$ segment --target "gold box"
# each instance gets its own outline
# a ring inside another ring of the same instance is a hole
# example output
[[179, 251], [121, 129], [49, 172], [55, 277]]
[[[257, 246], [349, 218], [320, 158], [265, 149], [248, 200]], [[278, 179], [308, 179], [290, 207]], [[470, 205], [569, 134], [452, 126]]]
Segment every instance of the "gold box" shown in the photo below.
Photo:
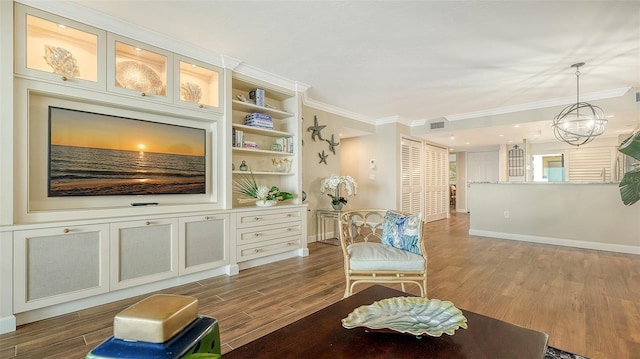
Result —
[[114, 319], [114, 337], [118, 339], [154, 343], [163, 343], [170, 339], [198, 317], [198, 300], [194, 297], [164, 294], [156, 294], [142, 300], [117, 314]]

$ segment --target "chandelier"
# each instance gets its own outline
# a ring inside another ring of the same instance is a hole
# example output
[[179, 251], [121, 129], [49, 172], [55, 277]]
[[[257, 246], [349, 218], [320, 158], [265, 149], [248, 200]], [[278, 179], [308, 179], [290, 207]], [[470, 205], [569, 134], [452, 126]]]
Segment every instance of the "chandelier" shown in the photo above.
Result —
[[579, 68], [586, 63], [580, 62], [570, 66], [576, 68], [576, 79], [577, 87], [576, 103], [566, 107], [553, 119], [553, 125], [555, 137], [559, 140], [574, 146], [580, 146], [590, 142], [596, 137], [604, 133], [607, 120], [605, 119], [604, 112], [600, 107], [592, 105], [588, 103], [579, 101], [579, 79], [580, 73]]

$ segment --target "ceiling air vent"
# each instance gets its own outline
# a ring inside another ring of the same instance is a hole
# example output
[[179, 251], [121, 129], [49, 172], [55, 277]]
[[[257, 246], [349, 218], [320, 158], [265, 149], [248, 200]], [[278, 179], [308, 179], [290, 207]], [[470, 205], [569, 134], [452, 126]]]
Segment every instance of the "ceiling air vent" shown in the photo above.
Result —
[[430, 123], [430, 129], [432, 130], [436, 129], [440, 129], [444, 128], [444, 121], [439, 121], [441, 122], [434, 122]]

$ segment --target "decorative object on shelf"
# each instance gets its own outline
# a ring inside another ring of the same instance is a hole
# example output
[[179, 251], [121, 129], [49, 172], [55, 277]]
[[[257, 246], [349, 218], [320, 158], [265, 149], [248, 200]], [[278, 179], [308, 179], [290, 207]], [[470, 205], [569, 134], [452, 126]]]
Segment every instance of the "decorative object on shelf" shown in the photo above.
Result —
[[259, 128], [267, 129], [269, 130], [273, 130], [273, 121], [272, 116], [260, 113], [255, 112], [245, 116], [245, 120], [244, 124], [248, 126]]
[[255, 102], [251, 100], [246, 98], [244, 95], [240, 94], [236, 95], [236, 96], [238, 99], [239, 100], [246, 103], [255, 103]]
[[185, 101], [196, 103], [198, 103], [202, 97], [202, 93], [201, 89], [199, 85], [188, 82], [181, 84], [181, 94]]
[[235, 169], [235, 165], [236, 164], [232, 163], [232, 171], [236, 170]]
[[79, 76], [79, 68], [77, 64], [77, 61], [69, 51], [61, 47], [57, 47], [49, 45], [44, 45], [45, 49], [45, 54], [44, 58], [47, 64], [52, 68], [54, 73], [59, 75], [71, 77], [75, 77]]
[[628, 138], [623, 141], [618, 148], [618, 151], [635, 159], [634, 168], [624, 174], [619, 186], [620, 195], [622, 200], [625, 205], [632, 205], [640, 200], [640, 128]]
[[273, 157], [272, 162], [272, 163], [276, 172], [282, 172], [287, 173], [290, 171], [292, 162], [289, 159], [285, 158], [278, 160], [274, 158]]
[[256, 201], [256, 206], [263, 207], [267, 207], [274, 206], [278, 203], [277, 202], [276, 200], [264, 200], [260, 199]]
[[346, 198], [342, 197], [341, 188], [344, 187], [347, 196], [357, 195], [357, 182], [350, 176], [342, 176], [332, 175], [322, 180], [320, 189], [323, 194], [325, 191], [330, 190], [334, 192], [334, 194], [328, 193], [327, 195], [332, 198], [331, 205], [336, 210], [341, 210], [344, 205], [347, 204]]
[[325, 163], [323, 164], [327, 165], [326, 158], [327, 160], [328, 154], [325, 154], [324, 150], [322, 150], [322, 152], [317, 154], [319, 155], [320, 159], [319, 163]]
[[243, 159], [240, 166], [239, 165], [239, 170], [242, 171], [248, 171], [248, 167], [245, 161]]
[[334, 134], [331, 135], [331, 140], [325, 140], [329, 145], [329, 149], [334, 155], [336, 154], [335, 149], [335, 147], [339, 145], [339, 142], [335, 142], [334, 139]]
[[559, 140], [578, 147], [590, 142], [596, 137], [603, 134], [605, 130], [606, 119], [603, 111], [600, 107], [592, 105], [588, 103], [579, 101], [579, 81], [580, 73], [579, 68], [586, 63], [580, 62], [570, 66], [576, 68], [576, 103], [566, 107], [554, 118], [552, 126], [553, 126], [555, 137]]
[[281, 110], [277, 107], [273, 106], [269, 104], [265, 104], [265, 107], [270, 109], [279, 110]]
[[461, 310], [455, 307], [452, 302], [435, 299], [429, 299], [422, 297], [394, 297], [377, 301], [370, 305], [364, 305], [357, 308], [342, 320], [342, 327], [349, 329], [360, 327], [366, 328], [371, 331], [394, 332], [408, 334], [420, 337], [426, 334], [433, 337], [439, 337], [443, 334], [453, 335], [458, 328], [468, 329], [467, 320]]
[[124, 61], [116, 64], [116, 80], [120, 85], [121, 87], [146, 93], [160, 95], [163, 91], [163, 83], [159, 75], [150, 67], [144, 64], [133, 61]]
[[303, 203], [305, 200], [306, 202], [307, 194], [303, 189], [302, 194], [302, 199]]
[[321, 135], [321, 130], [325, 128], [327, 126], [325, 125], [319, 125], [318, 123], [317, 116], [314, 115], [314, 125], [307, 128], [307, 132], [312, 132], [311, 137], [313, 141], [316, 141], [316, 137], [323, 141], [324, 140]]
[[[292, 193], [280, 191], [278, 187], [274, 186], [268, 187], [269, 186], [258, 185], [252, 172], [251, 171], [250, 176], [242, 175], [234, 182], [234, 191], [252, 199], [257, 199], [256, 204], [258, 206], [270, 206], [275, 205], [277, 201], [282, 201], [294, 198], [293, 197]], [[269, 201], [273, 201], [273, 203], [268, 203]]]
[[257, 106], [265, 106], [265, 90], [260, 88], [256, 88], [256, 89], [250, 91], [249, 94], [250, 99], [254, 101]]
[[282, 145], [278, 143], [274, 143], [273, 145], [272, 143], [271, 150], [273, 151], [282, 152]]

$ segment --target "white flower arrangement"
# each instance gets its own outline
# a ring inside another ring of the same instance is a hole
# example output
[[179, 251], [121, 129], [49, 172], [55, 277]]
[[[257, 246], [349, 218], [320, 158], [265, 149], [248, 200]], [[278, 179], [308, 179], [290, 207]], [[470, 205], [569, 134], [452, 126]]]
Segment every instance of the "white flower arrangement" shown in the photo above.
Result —
[[347, 196], [357, 195], [357, 182], [350, 176], [344, 176], [332, 175], [322, 180], [320, 189], [323, 194], [325, 191], [330, 190], [334, 192], [334, 194], [326, 194], [332, 198], [332, 204], [336, 205], [340, 203], [345, 204], [347, 203], [347, 200], [341, 196], [341, 192], [340, 190], [341, 186], [344, 187]]

